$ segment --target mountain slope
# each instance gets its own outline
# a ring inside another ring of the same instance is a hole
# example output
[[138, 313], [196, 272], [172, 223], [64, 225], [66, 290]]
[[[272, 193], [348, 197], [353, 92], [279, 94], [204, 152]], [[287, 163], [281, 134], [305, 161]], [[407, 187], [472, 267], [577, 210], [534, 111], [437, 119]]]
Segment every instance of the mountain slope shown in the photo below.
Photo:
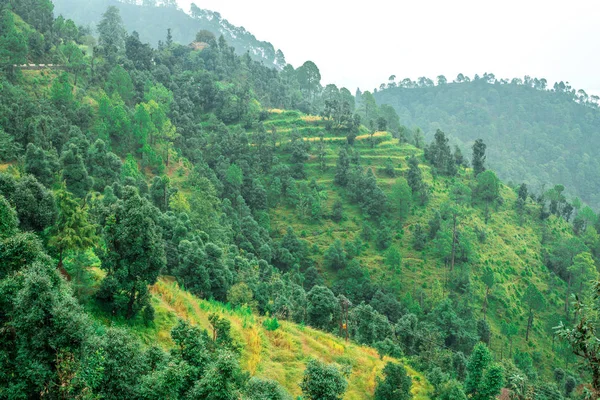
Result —
[[[456, 300], [457, 308], [464, 303], [470, 310], [469, 317], [473, 322], [485, 317], [483, 312], [486, 289], [483, 279], [485, 269], [490, 268], [495, 273], [495, 282], [487, 298], [487, 320], [492, 330], [491, 347], [498, 356], [509, 353], [509, 347], [539, 357], [538, 372], [549, 375], [562, 355], [554, 349], [551, 325], [563, 308], [566, 285], [548, 268], [542, 251], [556, 241], [567, 240], [573, 236], [567, 222], [553, 217], [546, 222], [539, 221], [539, 206], [528, 201], [525, 213], [520, 215], [515, 208], [517, 196], [512, 188], [501, 185], [502, 205], [495, 206], [487, 218], [485, 208], [475, 197], [476, 183], [470, 170], [463, 170], [455, 177], [449, 178], [432, 173], [432, 168], [425, 164], [421, 165], [426, 183], [430, 185], [430, 199], [424, 208], [412, 203], [410, 215], [403, 218], [394, 213], [386, 225], [391, 228], [390, 241], [384, 249], [380, 248], [377, 225], [350, 198], [348, 189], [334, 184], [338, 155], [345, 142], [345, 137], [335, 133], [325, 135], [325, 169], [321, 169], [319, 136], [313, 136], [320, 126], [324, 130], [325, 122], [323, 118], [274, 113], [265, 123], [265, 127], [276, 126], [282, 137], [280, 159], [290, 162], [283, 138], [290, 136], [292, 126], [311, 144], [310, 157], [306, 164], [306, 181], [319, 186], [323, 218], [316, 220], [300, 213], [300, 205], [280, 204], [271, 211], [272, 229], [283, 238], [289, 225], [298, 231], [316, 255], [320, 270], [331, 284], [345, 290], [351, 289], [343, 283], [348, 278], [344, 269], [337, 271], [328, 267], [327, 252], [336, 238], [347, 246], [358, 241], [363, 249], [353, 259], [358, 261], [369, 278], [406, 300], [417, 301], [421, 319], [434, 320], [446, 295]], [[388, 196], [394, 208], [392, 188], [397, 181], [408, 175], [408, 158], [414, 155], [421, 159], [423, 152], [411, 145], [400, 144], [387, 133], [379, 132], [374, 135], [377, 144], [371, 146], [369, 135], [358, 136], [353, 148], [359, 155], [361, 170], [373, 170], [379, 185]], [[451, 250], [444, 244], [444, 237], [452, 233], [452, 220], [443, 213], [449, 207], [459, 207], [461, 215], [459, 219], [461, 246], [468, 246], [469, 258], [458, 263], [452, 272], [447, 259]], [[536, 317], [529, 340], [525, 340], [528, 309], [522, 297], [530, 284], [535, 285], [547, 299], [548, 306]], [[435, 237], [429, 238], [423, 250], [415, 249], [415, 225], [428, 231], [437, 213], [442, 213], [441, 228]], [[472, 189], [459, 205], [455, 201], [454, 191], [460, 184]], [[339, 200], [343, 206], [344, 218], [341, 222], [331, 221], [330, 214]], [[514, 323], [519, 333], [511, 339], [504, 334], [503, 325], [507, 323]], [[393, 248], [399, 252], [401, 260], [395, 267], [389, 264], [389, 254]], [[384, 172], [391, 161], [397, 177], [391, 177]], [[360, 298], [358, 292], [344, 292], [351, 300]], [[557, 239], [549, 239], [547, 231], [560, 232]], [[365, 239], [365, 230], [372, 230], [371, 234]]]
[[264, 41], [260, 41], [253, 35], [242, 27], [237, 27], [231, 24], [218, 13], [193, 6], [191, 16], [174, 6], [151, 6], [132, 4], [117, 0], [90, 0], [85, 2], [77, 0], [54, 0], [56, 15], [62, 15], [75, 21], [81, 25], [95, 27], [108, 7], [113, 5], [119, 9], [128, 32], [137, 31], [142, 41], [151, 43], [155, 47], [160, 41], [165, 42], [167, 37], [167, 30], [171, 28], [171, 33], [175, 42], [186, 45], [194, 41], [199, 30], [207, 30], [213, 33], [217, 38], [222, 34], [230, 46], [234, 47], [238, 54], [249, 53], [253, 59], [260, 61], [267, 65], [283, 68], [285, 63], [271, 43]]
[[571, 195], [577, 196], [596, 208], [600, 207], [600, 181], [596, 178], [600, 169], [600, 163], [594, 152], [600, 145], [600, 110], [591, 102], [587, 105], [576, 103], [574, 99], [584, 95], [566, 89], [557, 91], [537, 90], [516, 80], [512, 83], [488, 83], [483, 79], [474, 81], [413, 88], [401, 87], [385, 89], [374, 94], [379, 104], [388, 104], [394, 107], [405, 125], [421, 127], [428, 138], [432, 138], [436, 130], [440, 129], [450, 135], [455, 143], [467, 151], [476, 139], [481, 138], [488, 146], [488, 163], [505, 181], [524, 182], [538, 190], [544, 185], [564, 184]]
[[[204, 329], [210, 329], [209, 314], [216, 313], [229, 320], [232, 325], [232, 336], [242, 345], [241, 366], [253, 376], [276, 380], [292, 395], [299, 396], [301, 392], [298, 382], [302, 381], [302, 374], [308, 361], [313, 358], [328, 362], [351, 367], [351, 375], [349, 379], [349, 387], [344, 399], [362, 399], [371, 397], [375, 388], [376, 377], [381, 375], [381, 371], [388, 361], [398, 361], [388, 357], [381, 358], [375, 349], [344, 342], [341, 338], [312, 329], [284, 321], [280, 321], [280, 327], [274, 331], [268, 331], [263, 324], [265, 318], [254, 315], [249, 308], [232, 309], [220, 303], [200, 300], [180, 289], [172, 279], [163, 278], [151, 288], [154, 305], [157, 310], [156, 327], [155, 332], [142, 334], [142, 338], [150, 344], [165, 338], [163, 344], [166, 348], [174, 346], [168, 337], [168, 333], [175, 324], [178, 318], [182, 318]], [[431, 397], [431, 388], [422, 375], [407, 366], [408, 371], [413, 380], [412, 392], [414, 400], [427, 399]]]

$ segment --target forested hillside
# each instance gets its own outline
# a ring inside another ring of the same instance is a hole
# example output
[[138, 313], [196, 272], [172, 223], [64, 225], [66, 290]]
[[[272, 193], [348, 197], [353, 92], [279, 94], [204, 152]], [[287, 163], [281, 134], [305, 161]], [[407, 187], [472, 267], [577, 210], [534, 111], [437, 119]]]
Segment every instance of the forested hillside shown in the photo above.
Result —
[[[136, 32], [128, 32], [116, 7], [106, 9], [97, 25], [97, 45], [90, 47], [89, 32], [73, 21], [55, 17], [49, 0], [0, 1], [0, 398], [173, 399], [390, 399], [493, 399], [500, 395], [518, 399], [580, 399], [600, 394], [600, 367], [594, 321], [598, 310], [589, 306], [598, 276], [600, 225], [592, 209], [565, 197], [566, 188], [557, 184], [544, 193], [532, 192], [526, 184], [507, 186], [498, 179], [485, 158], [493, 146], [479, 139], [466, 151], [450, 147], [447, 135], [439, 129], [427, 144], [420, 131], [407, 128], [390, 105], [378, 106], [369, 91], [355, 97], [345, 88], [322, 84], [318, 67], [310, 60], [297, 69], [287, 64], [282, 71], [237, 53], [225, 40], [201, 31], [206, 47], [195, 48], [166, 39], [158, 49], [144, 43]], [[26, 63], [55, 64], [55, 68], [21, 69]]]
[[471, 80], [463, 77], [448, 83], [444, 77], [440, 77], [439, 84], [434, 86], [433, 81], [423, 78], [416, 82], [405, 80], [379, 91], [374, 95], [378, 103], [392, 105], [400, 116], [401, 121], [408, 126], [420, 126], [427, 138], [431, 139], [437, 129], [441, 129], [449, 135], [453, 143], [458, 145], [464, 150], [470, 147], [476, 139], [481, 138], [489, 145], [488, 163], [505, 181], [524, 182], [539, 191], [557, 184], [567, 185], [569, 195], [579, 198], [596, 209], [600, 208], [600, 181], [597, 177], [600, 170], [600, 164], [595, 151], [600, 145], [600, 110], [598, 106], [598, 97], [574, 89], [562, 82], [548, 88], [545, 79], [530, 78], [507, 80], [496, 79], [491, 73]]
[[[130, 32], [135, 31], [139, 33], [141, 41], [150, 43], [154, 47], [171, 40], [181, 44], [189, 44], [196, 41], [198, 32], [205, 30], [217, 36], [223, 35], [229, 46], [233, 46], [237, 54], [244, 54], [248, 51], [252, 58], [268, 65], [283, 68], [285, 64], [285, 58], [283, 52], [275, 49], [271, 43], [258, 40], [254, 35], [243, 28], [234, 26], [221, 16], [218, 12], [202, 9], [193, 4], [190, 11], [178, 9], [176, 1], [149, 1], [139, 2], [123, 0], [54, 0], [56, 14], [76, 21], [78, 25], [82, 25], [94, 29], [101, 19], [103, 13], [110, 6], [118, 7], [126, 29]], [[170, 39], [165, 35], [169, 28], [171, 33]]]

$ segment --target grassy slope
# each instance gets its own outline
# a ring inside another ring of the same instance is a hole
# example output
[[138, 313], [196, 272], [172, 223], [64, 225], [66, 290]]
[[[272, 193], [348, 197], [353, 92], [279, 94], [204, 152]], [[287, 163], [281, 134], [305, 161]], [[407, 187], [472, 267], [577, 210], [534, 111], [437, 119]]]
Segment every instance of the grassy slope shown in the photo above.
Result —
[[[231, 321], [233, 338], [242, 346], [241, 365], [254, 376], [275, 379], [280, 383], [292, 394], [296, 396], [301, 394], [298, 384], [301, 380], [307, 362], [312, 358], [318, 358], [322, 360], [352, 367], [348, 390], [344, 399], [362, 399], [371, 398], [375, 387], [376, 377], [390, 358], [380, 359], [376, 351], [372, 349], [345, 342], [339, 338], [313, 329], [282, 321], [280, 328], [275, 331], [267, 331], [262, 324], [263, 318], [255, 315], [246, 309], [233, 310], [220, 303], [201, 300], [182, 290], [171, 279], [163, 278], [152, 287], [153, 303], [156, 310], [156, 318], [154, 326], [146, 328], [139, 327], [136, 332], [147, 343], [159, 342], [164, 348], [172, 346], [168, 331], [176, 324], [178, 318], [182, 318], [205, 329], [209, 329], [208, 314], [217, 313]], [[413, 378], [413, 393], [416, 399], [428, 399], [432, 388], [419, 373], [407, 367], [409, 373]]]
[[[535, 218], [527, 215], [521, 225], [514, 209], [516, 195], [510, 188], [503, 186], [501, 192], [505, 203], [494, 212], [486, 226], [482, 207], [470, 208], [462, 226], [484, 228], [488, 238], [483, 244], [474, 239], [475, 261], [471, 267], [473, 292], [471, 303], [476, 310], [481, 310], [485, 290], [480, 278], [483, 266], [490, 266], [497, 274], [497, 282], [490, 295], [488, 317], [492, 330], [492, 349], [507, 354], [507, 340], [500, 334], [502, 320], [518, 324], [519, 333], [514, 339], [514, 347], [529, 352], [541, 352], [546, 374], [552, 371], [551, 365], [558, 365], [545, 324], [545, 319], [551, 311], [559, 312], [566, 285], [561, 281], [549, 287], [548, 282], [555, 281], [541, 261], [541, 249], [542, 227]], [[419, 222], [427, 230], [427, 223], [436, 210], [449, 198], [449, 189], [453, 180], [442, 177], [433, 178], [427, 165], [421, 165], [425, 179], [432, 188], [431, 201], [423, 208], [415, 208], [413, 213], [404, 223], [403, 235], [394, 239], [393, 245], [399, 249], [403, 257], [403, 265], [399, 275], [383, 264], [384, 255], [372, 242], [359, 258], [367, 267], [372, 278], [397, 285], [399, 295], [411, 290], [416, 299], [419, 287], [435, 300], [440, 300], [444, 295], [442, 287], [448, 276], [447, 270], [436, 257], [430, 241], [423, 252], [413, 250], [410, 226]], [[327, 132], [327, 171], [320, 171], [315, 145], [311, 150], [311, 156], [306, 166], [308, 180], [314, 179], [326, 188], [327, 198], [324, 213], [329, 213], [335, 200], [342, 199], [346, 220], [339, 224], [325, 218], [318, 222], [300, 219], [294, 209], [282, 205], [271, 212], [272, 230], [283, 235], [287, 226], [291, 226], [307, 241], [318, 246], [321, 255], [335, 239], [352, 240], [361, 233], [363, 217], [359, 208], [349, 203], [342, 189], [333, 184], [337, 155], [343, 140], [338, 141]], [[422, 151], [409, 145], [401, 145], [390, 138], [371, 148], [365, 136], [357, 138], [356, 146], [360, 151], [361, 165], [373, 168], [380, 186], [388, 193], [395, 178], [391, 179], [381, 173], [387, 158], [392, 159], [399, 174], [408, 169], [406, 158], [413, 154], [422, 155]], [[319, 118], [276, 112], [264, 124], [269, 132], [271, 125], [276, 126], [282, 143], [294, 124], [307, 140], [318, 140], [318, 132], [323, 130], [323, 123]], [[543, 292], [548, 302], [547, 311], [536, 316], [533, 332], [528, 343], [525, 342], [526, 308], [521, 303], [522, 294], [530, 280]], [[462, 170], [456, 179], [468, 185], [473, 185], [471, 172]], [[567, 226], [561, 221], [551, 220], [551, 229], [564, 230]], [[320, 268], [329, 281], [335, 279], [331, 272]], [[287, 155], [281, 150], [280, 159], [287, 160]]]

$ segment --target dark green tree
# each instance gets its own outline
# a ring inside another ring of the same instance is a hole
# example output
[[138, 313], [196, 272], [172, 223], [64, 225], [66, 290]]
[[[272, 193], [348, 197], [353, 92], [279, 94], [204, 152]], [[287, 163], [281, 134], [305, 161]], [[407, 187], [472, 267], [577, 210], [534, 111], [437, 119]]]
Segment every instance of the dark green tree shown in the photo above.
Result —
[[93, 179], [89, 177], [89, 176], [82, 157], [78, 148], [74, 145], [70, 145], [68, 149], [62, 153], [60, 161], [62, 169], [62, 180], [65, 181], [67, 189], [77, 197], [83, 198], [91, 188], [93, 184]]
[[336, 239], [332, 245], [327, 249], [324, 255], [324, 259], [327, 266], [335, 270], [339, 270], [345, 268], [347, 261], [346, 251], [345, 253], [342, 243], [339, 239]]
[[25, 172], [33, 175], [42, 183], [49, 188], [55, 180], [59, 168], [58, 161], [54, 155], [46, 152], [32, 143], [29, 143], [26, 150], [24, 164]]
[[348, 179], [350, 171], [350, 159], [347, 151], [344, 146], [340, 151], [337, 159], [336, 166], [334, 182], [338, 185], [345, 187], [348, 183]]
[[477, 176], [486, 170], [485, 165], [486, 157], [485, 153], [486, 149], [486, 146], [482, 139], [477, 139], [472, 147], [473, 150], [472, 163], [474, 175]]
[[341, 400], [347, 388], [347, 381], [337, 367], [333, 365], [324, 363], [313, 358], [307, 365], [301, 385], [303, 396], [308, 400]]
[[316, 285], [307, 294], [308, 307], [307, 308], [307, 318], [310, 325], [316, 328], [326, 330], [326, 331], [331, 329], [335, 323], [335, 316], [339, 307], [338, 301], [332, 291], [328, 287]]
[[408, 184], [412, 190], [413, 195], [418, 197], [419, 204], [423, 205], [427, 202], [429, 195], [429, 189], [423, 180], [421, 168], [420, 170], [419, 166], [419, 162], [417, 158], [413, 155], [408, 159], [409, 169], [406, 177]]
[[149, 301], [148, 285], [154, 284], [166, 263], [160, 228], [156, 220], [158, 211], [132, 187], [126, 187], [123, 192], [123, 200], [115, 205], [103, 230], [104, 242], [107, 250], [101, 255], [102, 267], [107, 271], [107, 275], [103, 281], [98, 294], [99, 298], [111, 305], [113, 312], [121, 312], [129, 319], [136, 315], [139, 310], [152, 307]]
[[467, 367], [467, 377], [465, 383], [465, 392], [471, 398], [479, 400], [493, 400], [499, 394], [504, 382], [502, 367], [496, 364], [492, 364], [492, 357], [487, 346], [482, 343], [478, 343], [475, 347], [469, 359]]
[[406, 369], [402, 365], [391, 362], [388, 362], [383, 369], [384, 379], [377, 378], [377, 385], [375, 389], [375, 400], [407, 400], [413, 397], [410, 392], [412, 384], [412, 380], [407, 374]]
[[103, 15], [101, 20], [98, 24], [97, 29], [99, 35], [98, 39], [98, 43], [101, 49], [102, 54], [106, 59], [110, 66], [114, 66], [116, 64], [118, 55], [122, 53], [125, 49], [125, 45], [126, 31], [118, 8], [114, 6], [110, 6]]

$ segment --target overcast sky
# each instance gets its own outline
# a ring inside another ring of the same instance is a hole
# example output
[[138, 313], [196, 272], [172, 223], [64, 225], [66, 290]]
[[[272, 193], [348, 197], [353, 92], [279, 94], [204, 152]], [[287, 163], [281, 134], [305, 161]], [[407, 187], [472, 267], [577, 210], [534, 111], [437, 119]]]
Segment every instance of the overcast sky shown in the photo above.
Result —
[[372, 0], [368, 1], [310, 0], [293, 1], [281, 0], [177, 0], [186, 12], [193, 1], [201, 8], [217, 11], [234, 25], [243, 26], [260, 40], [268, 41], [285, 53], [287, 61], [296, 67], [310, 59], [320, 68], [324, 83], [333, 83], [353, 89], [371, 90], [393, 74], [400, 78], [434, 77], [443, 73], [450, 81], [460, 72], [472, 77], [476, 73], [493, 72], [499, 78], [531, 76], [545, 78], [552, 83], [560, 80], [569, 81], [573, 87], [600, 95], [600, 1], [596, 0], [502, 0], [411, 0]]

